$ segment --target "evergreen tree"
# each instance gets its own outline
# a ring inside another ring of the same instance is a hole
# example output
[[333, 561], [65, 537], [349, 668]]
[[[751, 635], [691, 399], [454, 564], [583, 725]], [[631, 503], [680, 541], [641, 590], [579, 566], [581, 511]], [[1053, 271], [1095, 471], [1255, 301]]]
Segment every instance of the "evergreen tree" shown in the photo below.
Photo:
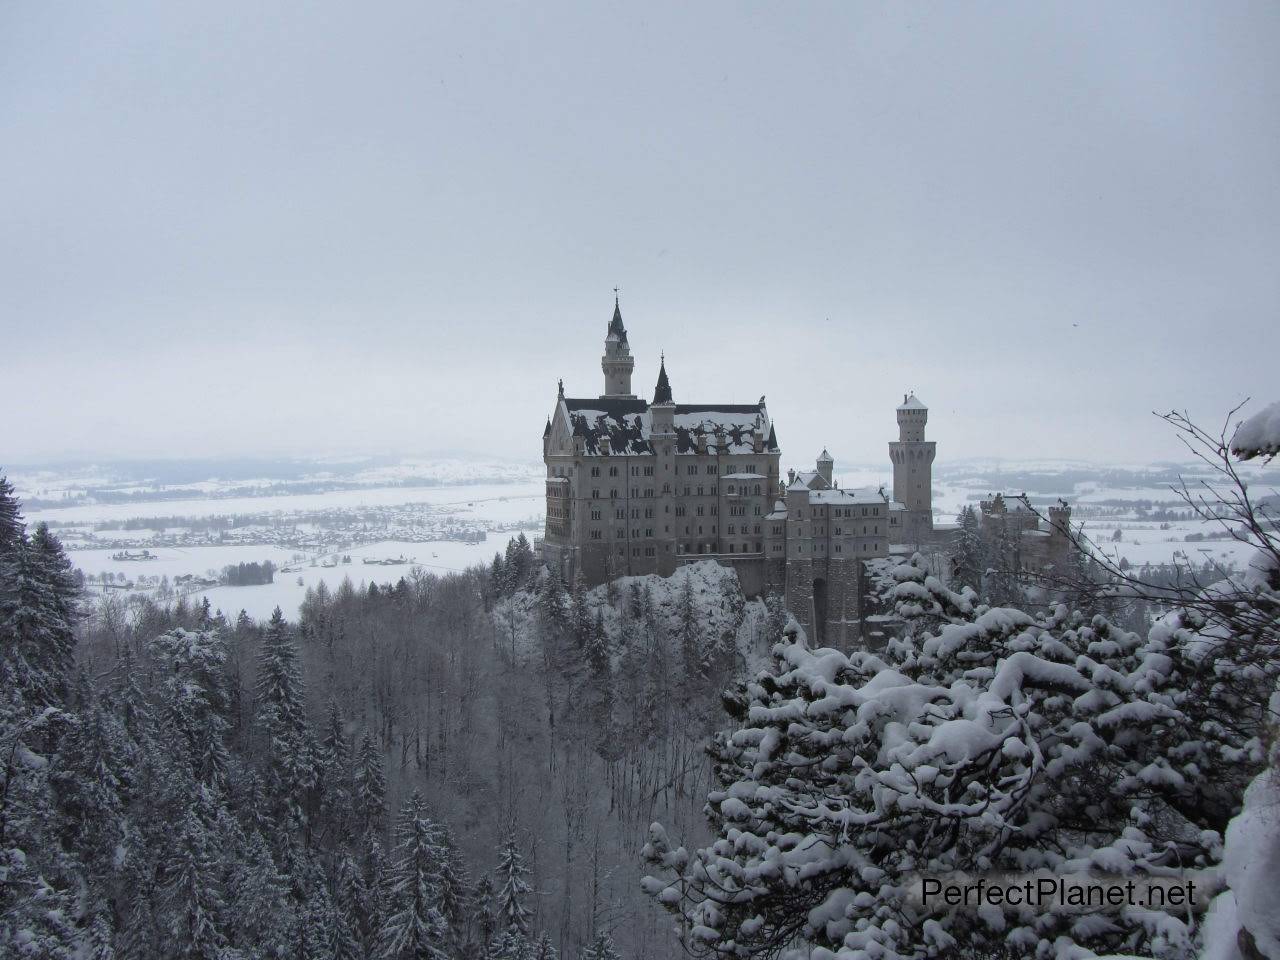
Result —
[[349, 855], [343, 854], [339, 859], [336, 868], [332, 898], [334, 911], [334, 917], [328, 939], [328, 955], [334, 960], [362, 960], [364, 953], [362, 942], [362, 919], [361, 915], [362, 885], [358, 867]]
[[13, 486], [4, 474], [0, 474], [0, 563], [15, 553], [24, 537], [24, 525], [21, 513], [20, 503], [15, 494]]
[[615, 947], [612, 939], [607, 932], [601, 931], [594, 936], [592, 942], [580, 954], [580, 960], [622, 960]]
[[558, 952], [552, 943], [549, 933], [543, 932], [538, 941], [533, 953], [533, 960], [558, 960]]
[[172, 956], [197, 960], [217, 960], [226, 942], [221, 926], [223, 903], [217, 880], [217, 865], [211, 852], [205, 828], [193, 811], [189, 811], [183, 821], [175, 844], [165, 868], [167, 878], [163, 891], [163, 900], [166, 931], [171, 939]]
[[494, 936], [498, 929], [498, 918], [495, 908], [495, 897], [493, 884], [490, 878], [486, 875], [481, 877], [476, 888], [474, 902], [474, 916], [481, 957], [489, 957]]
[[381, 751], [377, 749], [372, 735], [367, 729], [363, 736], [355, 761], [353, 791], [353, 803], [359, 827], [363, 833], [381, 833], [385, 825], [386, 782], [383, 770], [383, 759]]
[[266, 837], [254, 829], [235, 847], [224, 847], [228, 852], [235, 850], [237, 854], [231, 867], [231, 880], [228, 886], [232, 943], [248, 956], [266, 958], [283, 956], [293, 938], [292, 908], [289, 899], [288, 879], [279, 872]]
[[389, 898], [389, 911], [382, 928], [380, 957], [386, 960], [428, 960], [445, 957], [448, 944], [447, 925], [439, 910], [437, 879], [440, 851], [437, 828], [428, 818], [416, 814], [412, 808], [406, 808], [406, 819], [401, 822], [400, 838]]
[[303, 818], [307, 793], [316, 780], [307, 733], [304, 693], [296, 645], [280, 608], [276, 607], [264, 635], [259, 660], [258, 696], [258, 721], [266, 740], [266, 787], [275, 815], [282, 819]]
[[959, 529], [956, 542], [952, 573], [954, 583], [958, 586], [968, 586], [976, 590], [981, 589], [983, 572], [987, 567], [984, 545], [981, 534], [979, 517], [971, 505], [966, 505], [957, 517]]
[[497, 917], [500, 925], [528, 936], [532, 912], [527, 905], [527, 899], [532, 891], [528, 879], [529, 872], [518, 844], [514, 824], [509, 827], [500, 850], [496, 874], [498, 879], [497, 892]]

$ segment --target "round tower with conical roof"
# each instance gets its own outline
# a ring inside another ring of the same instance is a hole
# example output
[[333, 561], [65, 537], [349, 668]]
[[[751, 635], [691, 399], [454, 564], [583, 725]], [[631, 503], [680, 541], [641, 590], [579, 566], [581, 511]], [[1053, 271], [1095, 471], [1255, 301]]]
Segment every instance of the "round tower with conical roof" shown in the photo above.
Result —
[[905, 531], [907, 542], [920, 541], [932, 532], [932, 466], [936, 453], [936, 443], [924, 440], [929, 408], [912, 393], [907, 393], [895, 412], [899, 429], [899, 440], [888, 444], [893, 468], [893, 498], [907, 508]]
[[631, 381], [634, 364], [621, 314], [618, 300], [615, 296], [615, 310], [607, 331], [604, 354], [602, 358], [602, 369], [605, 379], [604, 397], [636, 397], [631, 388]]

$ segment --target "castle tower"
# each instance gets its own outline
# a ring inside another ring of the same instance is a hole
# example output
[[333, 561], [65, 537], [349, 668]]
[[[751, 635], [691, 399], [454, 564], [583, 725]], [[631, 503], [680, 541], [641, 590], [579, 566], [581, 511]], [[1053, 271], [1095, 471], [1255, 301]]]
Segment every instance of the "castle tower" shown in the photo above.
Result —
[[828, 451], [824, 448], [816, 462], [816, 469], [818, 474], [825, 482], [827, 488], [833, 487], [833, 471], [834, 461]]
[[908, 394], [897, 408], [896, 415], [899, 431], [899, 440], [888, 445], [893, 466], [893, 500], [903, 503], [908, 511], [906, 531], [909, 540], [919, 541], [932, 533], [932, 466], [936, 453], [936, 443], [924, 440], [928, 409], [914, 394]]
[[671, 519], [676, 515], [676, 457], [677, 437], [674, 424], [675, 405], [663, 355], [660, 361], [660, 369], [649, 411], [651, 419], [650, 439], [654, 456], [654, 489], [659, 500], [655, 509], [661, 524], [654, 527], [655, 535], [659, 542], [655, 546], [657, 573], [668, 577], [675, 569], [677, 533]]
[[634, 366], [634, 360], [631, 355], [626, 331], [623, 323], [617, 298], [615, 296], [615, 311], [609, 324], [605, 344], [605, 350], [601, 364], [605, 379], [605, 389], [602, 397], [635, 397], [631, 390], [631, 379]]

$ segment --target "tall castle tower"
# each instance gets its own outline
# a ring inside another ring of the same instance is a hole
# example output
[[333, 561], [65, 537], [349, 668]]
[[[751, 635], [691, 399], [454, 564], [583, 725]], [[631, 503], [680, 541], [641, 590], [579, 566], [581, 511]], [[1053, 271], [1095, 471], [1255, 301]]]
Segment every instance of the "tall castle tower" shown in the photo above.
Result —
[[605, 379], [605, 388], [602, 397], [635, 397], [631, 389], [631, 379], [634, 366], [634, 360], [631, 355], [626, 331], [621, 316], [617, 297], [615, 297], [615, 310], [609, 325], [605, 342], [605, 350], [601, 364]]
[[896, 413], [900, 433], [899, 440], [888, 445], [893, 466], [893, 498], [908, 508], [906, 536], [911, 540], [920, 540], [931, 534], [933, 527], [931, 494], [932, 466], [936, 453], [936, 443], [924, 439], [929, 409], [913, 394], [908, 394], [897, 408]]

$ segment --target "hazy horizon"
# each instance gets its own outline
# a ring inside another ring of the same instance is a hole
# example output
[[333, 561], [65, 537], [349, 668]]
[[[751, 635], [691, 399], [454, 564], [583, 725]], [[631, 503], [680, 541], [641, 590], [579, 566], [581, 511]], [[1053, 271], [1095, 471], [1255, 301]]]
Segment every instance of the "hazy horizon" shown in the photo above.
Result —
[[677, 402], [752, 402], [765, 393], [787, 464], [805, 463], [824, 446], [849, 463], [879, 463], [895, 430], [893, 408], [911, 388], [929, 405], [939, 461], [979, 458], [1134, 462], [1180, 459], [1182, 448], [1150, 411], [1184, 408], [1212, 427], [1249, 394], [1251, 412], [1272, 401], [1280, 292], [1280, 8], [1273, 5], [1060, 4], [976, 9], [831, 4], [801, 8], [684, 5], [308, 7], [306, 17], [237, 3], [208, 8], [145, 4], [11, 5], [0, 12], [2, 174], [0, 376], [17, 414], [0, 441], [0, 462], [452, 452], [535, 461], [560, 377], [571, 397], [601, 393], [600, 352], [617, 285], [635, 359], [635, 392], [650, 396], [663, 350]]

